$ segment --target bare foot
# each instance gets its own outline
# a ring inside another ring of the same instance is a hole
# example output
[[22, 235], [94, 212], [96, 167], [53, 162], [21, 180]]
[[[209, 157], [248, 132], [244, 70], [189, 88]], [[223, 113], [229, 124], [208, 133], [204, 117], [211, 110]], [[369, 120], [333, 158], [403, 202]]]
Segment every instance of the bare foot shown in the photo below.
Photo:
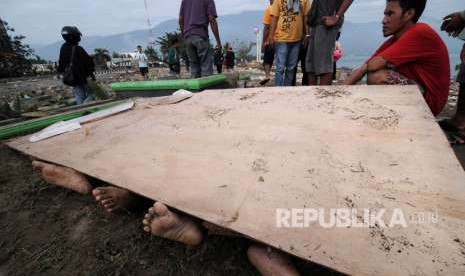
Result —
[[118, 209], [130, 209], [136, 200], [137, 196], [132, 193], [127, 189], [111, 186], [105, 187], [100, 187], [93, 190], [92, 193], [97, 202], [99, 202], [108, 212], [112, 212]]
[[248, 249], [247, 253], [249, 260], [255, 268], [259, 271], [262, 276], [296, 276], [300, 275], [299, 273], [293, 265], [287, 255], [284, 253], [263, 245], [253, 244]]
[[169, 210], [168, 207], [160, 202], [156, 202], [148, 211], [143, 221], [144, 227], [144, 231], [152, 233], [153, 235], [181, 242], [188, 245], [197, 245], [201, 243], [202, 239], [202, 233], [200, 227], [193, 220], [186, 216], [183, 216]]
[[39, 161], [32, 161], [32, 167], [40, 172], [45, 181], [51, 184], [72, 190], [82, 194], [88, 194], [91, 192], [92, 188], [86, 177], [82, 174], [70, 168], [55, 165]]

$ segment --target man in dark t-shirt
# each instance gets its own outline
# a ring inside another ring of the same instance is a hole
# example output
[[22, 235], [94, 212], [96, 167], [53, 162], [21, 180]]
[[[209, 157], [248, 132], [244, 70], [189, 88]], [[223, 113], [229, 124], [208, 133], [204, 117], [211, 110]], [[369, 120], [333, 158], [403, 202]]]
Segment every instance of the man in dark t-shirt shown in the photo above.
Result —
[[191, 68], [191, 75], [193, 78], [197, 78], [210, 75], [213, 73], [213, 53], [209, 43], [208, 26], [210, 25], [217, 43], [216, 48], [220, 49], [222, 48], [217, 21], [216, 22], [217, 14], [214, 0], [183, 0], [180, 8], [179, 21], [180, 29], [185, 40], [186, 49]]
[[450, 83], [450, 67], [448, 51], [444, 43], [437, 33], [427, 24], [417, 22], [423, 12], [427, 0], [410, 1], [406, 0], [387, 0], [383, 22], [383, 32], [385, 37], [390, 37], [375, 53], [370, 59], [359, 68], [346, 80], [346, 84], [355, 84], [368, 74], [368, 84], [394, 84], [398, 85], [407, 84], [417, 84], [423, 92], [424, 99], [434, 115], [438, 115], [446, 104], [448, 96]]

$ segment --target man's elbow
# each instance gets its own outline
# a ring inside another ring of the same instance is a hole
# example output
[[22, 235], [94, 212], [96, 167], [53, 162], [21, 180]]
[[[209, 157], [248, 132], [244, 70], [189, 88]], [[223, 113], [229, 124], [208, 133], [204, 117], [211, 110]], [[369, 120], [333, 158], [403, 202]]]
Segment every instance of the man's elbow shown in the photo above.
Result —
[[209, 16], [209, 21], [211, 25], [216, 25], [217, 23], [216, 17], [214, 16]]

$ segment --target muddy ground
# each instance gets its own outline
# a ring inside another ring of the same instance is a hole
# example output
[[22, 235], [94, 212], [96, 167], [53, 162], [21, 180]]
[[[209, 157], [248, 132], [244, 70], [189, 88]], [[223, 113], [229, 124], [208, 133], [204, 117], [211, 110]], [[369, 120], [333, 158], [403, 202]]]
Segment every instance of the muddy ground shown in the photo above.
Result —
[[[44, 183], [37, 173], [33, 171], [28, 158], [0, 143], [0, 276], [13, 275], [258, 275], [246, 258], [246, 252], [249, 242], [241, 238], [210, 236], [199, 248], [188, 248], [178, 243], [154, 237], [142, 231], [141, 223], [144, 212], [108, 214], [97, 205], [91, 196], [84, 196]], [[294, 261], [303, 275], [341, 275], [328, 269], [296, 259]]]

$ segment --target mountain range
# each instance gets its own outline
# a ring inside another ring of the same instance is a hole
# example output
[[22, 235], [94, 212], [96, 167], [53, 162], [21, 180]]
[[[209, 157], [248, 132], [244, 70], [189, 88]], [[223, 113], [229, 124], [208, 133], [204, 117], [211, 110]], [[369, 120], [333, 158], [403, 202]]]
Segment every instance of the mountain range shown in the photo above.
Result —
[[[167, 32], [172, 32], [178, 30], [178, 23], [176, 19], [172, 19], [160, 23], [151, 30], [139, 30], [105, 36], [83, 36], [81, 44], [90, 54], [96, 48], [103, 48], [107, 49], [111, 52], [127, 52], [134, 51], [137, 45], [147, 45], [152, 35], [155, 39]], [[345, 56], [366, 56], [371, 54], [381, 44], [384, 39], [382, 35], [382, 27], [380, 22], [366, 23], [354, 23], [346, 21], [342, 31], [341, 42], [343, 46]], [[246, 11], [242, 13], [222, 16], [218, 18], [221, 37], [223, 43], [228, 42], [236, 43], [244, 41], [250, 41], [255, 42], [256, 38], [254, 32], [254, 28], [262, 26], [261, 21], [263, 15], [263, 11]], [[439, 32], [441, 21], [434, 18], [425, 17], [420, 21], [430, 24], [441, 36], [447, 45], [452, 56], [460, 52], [462, 45], [458, 39], [451, 38], [442, 32]], [[54, 43], [46, 45], [32, 45], [36, 53], [41, 57], [47, 60], [57, 61], [59, 50], [63, 41], [59, 41]]]

